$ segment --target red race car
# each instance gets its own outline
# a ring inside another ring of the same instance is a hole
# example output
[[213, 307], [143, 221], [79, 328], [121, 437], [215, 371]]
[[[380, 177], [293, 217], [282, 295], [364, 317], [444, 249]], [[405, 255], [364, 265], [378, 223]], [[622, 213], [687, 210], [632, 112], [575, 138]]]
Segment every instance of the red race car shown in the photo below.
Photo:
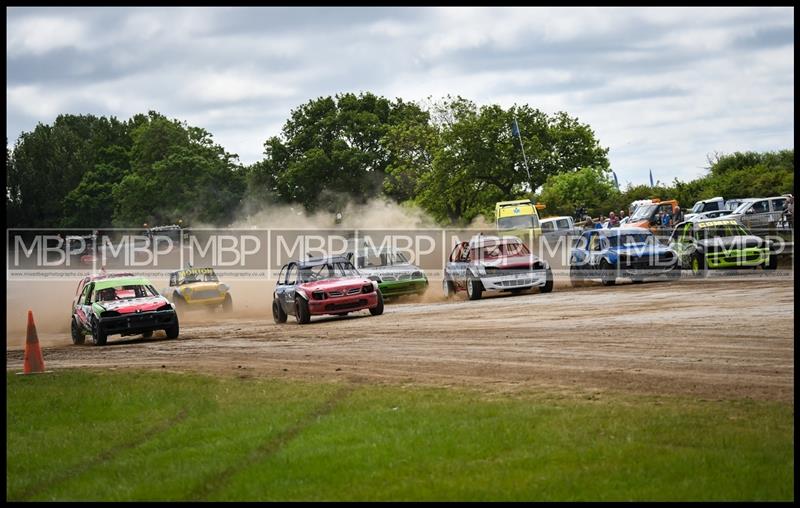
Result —
[[384, 301], [376, 281], [361, 276], [355, 267], [345, 257], [331, 257], [310, 259], [305, 261], [291, 262], [282, 267], [275, 290], [272, 308], [274, 321], [278, 323], [285, 323], [289, 314], [294, 315], [299, 324], [309, 324], [312, 315], [345, 315], [351, 312], [367, 309], [373, 315], [381, 315], [384, 309]]

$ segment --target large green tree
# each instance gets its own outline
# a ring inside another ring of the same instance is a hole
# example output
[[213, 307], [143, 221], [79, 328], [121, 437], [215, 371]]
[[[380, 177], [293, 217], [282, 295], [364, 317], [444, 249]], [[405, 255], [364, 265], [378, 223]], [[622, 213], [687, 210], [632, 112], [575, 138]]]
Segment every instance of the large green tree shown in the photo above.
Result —
[[213, 142], [211, 134], [201, 128], [191, 127], [152, 113], [147, 121], [140, 120], [132, 132], [133, 143], [130, 160], [131, 170], [113, 187], [114, 223], [119, 227], [174, 223], [180, 220], [186, 223], [225, 224], [233, 218], [239, 206], [245, 187], [244, 173], [237, 161], [237, 157]]
[[566, 172], [552, 175], [548, 178], [543, 186], [539, 200], [546, 205], [547, 215], [573, 215], [578, 207], [585, 207], [587, 212], [592, 215], [606, 215], [612, 210], [620, 210], [615, 207], [620, 194], [614, 183], [604, 170], [597, 168], [586, 167], [574, 172]]
[[[526, 106], [514, 106], [506, 110], [497, 105], [477, 107], [473, 102], [458, 97], [446, 99], [435, 105], [434, 122], [438, 126], [440, 139], [436, 145], [430, 170], [421, 175], [416, 202], [441, 222], [467, 223], [480, 214], [491, 216], [496, 202], [531, 194], [552, 175], [576, 171], [583, 167], [593, 167], [601, 171], [608, 171], [607, 149], [601, 147], [588, 126], [562, 112], [552, 116]], [[518, 122], [520, 138], [513, 135], [511, 127], [515, 118]], [[527, 155], [530, 177], [525, 167], [520, 137]]]
[[127, 140], [126, 125], [114, 118], [96, 117], [92, 115], [59, 115], [52, 125], [38, 124], [33, 131], [22, 133], [16, 142], [7, 169], [7, 194], [14, 197], [9, 203], [7, 196], [7, 211], [15, 222], [8, 225], [19, 227], [60, 227], [67, 212], [64, 206], [64, 197], [78, 186], [86, 173], [94, 168], [100, 161], [101, 149], [113, 146], [125, 146]]
[[283, 127], [281, 135], [269, 138], [265, 143], [265, 160], [250, 167], [248, 182], [258, 186], [260, 194], [273, 194], [283, 201], [301, 203], [309, 210], [326, 209], [330, 211], [341, 209], [348, 200], [364, 202], [380, 194], [391, 158], [389, 150], [382, 140], [392, 125], [410, 121], [419, 110], [416, 105], [399, 100], [394, 102], [370, 93], [355, 94], [346, 93], [331, 97], [324, 97], [309, 101], [291, 112], [291, 117]]

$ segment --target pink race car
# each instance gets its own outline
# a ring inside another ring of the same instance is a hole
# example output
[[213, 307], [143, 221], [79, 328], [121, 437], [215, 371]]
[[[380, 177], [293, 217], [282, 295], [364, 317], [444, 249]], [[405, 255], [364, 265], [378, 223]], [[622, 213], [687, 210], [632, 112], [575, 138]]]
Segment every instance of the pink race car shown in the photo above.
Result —
[[305, 261], [287, 263], [281, 270], [275, 290], [272, 308], [274, 321], [278, 323], [285, 323], [289, 314], [294, 315], [299, 324], [308, 324], [312, 315], [345, 315], [351, 312], [368, 309], [371, 315], [379, 315], [383, 313], [384, 307], [383, 297], [376, 281], [361, 276], [355, 267], [344, 257], [310, 259]]

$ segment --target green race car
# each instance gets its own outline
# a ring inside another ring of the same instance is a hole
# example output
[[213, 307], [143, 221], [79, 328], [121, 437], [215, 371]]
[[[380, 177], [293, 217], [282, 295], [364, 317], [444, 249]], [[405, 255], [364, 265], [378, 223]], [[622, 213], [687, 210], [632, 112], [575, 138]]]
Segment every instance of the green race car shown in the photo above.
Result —
[[90, 335], [95, 345], [101, 346], [106, 344], [108, 336], [117, 334], [122, 336], [141, 335], [146, 338], [151, 337], [154, 331], [163, 330], [169, 338], [177, 338], [179, 333], [178, 317], [173, 306], [164, 296], [160, 295], [148, 279], [127, 274], [99, 275], [86, 277], [79, 282], [78, 293], [73, 301], [71, 324], [72, 341], [76, 344], [83, 344], [86, 335]]
[[777, 267], [777, 255], [773, 250], [778, 246], [767, 240], [753, 235], [740, 223], [736, 219], [717, 218], [713, 219], [691, 220], [680, 223], [675, 227], [670, 239], [670, 247], [677, 252], [682, 268], [691, 270], [693, 275], [700, 276], [707, 274], [709, 269], [735, 269], [760, 267], [771, 270]]
[[428, 288], [428, 280], [423, 270], [417, 266], [410, 263], [403, 253], [387, 248], [372, 250], [363, 248], [347, 254], [347, 259], [353, 263], [360, 273], [369, 278], [377, 281], [381, 294], [386, 298], [396, 297], [404, 295], [423, 295]]

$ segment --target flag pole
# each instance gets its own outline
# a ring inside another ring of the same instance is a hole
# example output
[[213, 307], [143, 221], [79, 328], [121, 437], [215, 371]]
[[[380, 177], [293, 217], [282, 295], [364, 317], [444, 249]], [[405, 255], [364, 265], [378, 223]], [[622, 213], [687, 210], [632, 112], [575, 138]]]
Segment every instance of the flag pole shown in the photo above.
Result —
[[[521, 136], [521, 132], [518, 125], [517, 119], [518, 118], [514, 117], [514, 123], [516, 128], [516, 132], [519, 139], [522, 151], [526, 172], [528, 179], [528, 184], [531, 185], [531, 179], [527, 160], [526, 155], [524, 149], [524, 145]], [[531, 188], [531, 193], [533, 190]]]

